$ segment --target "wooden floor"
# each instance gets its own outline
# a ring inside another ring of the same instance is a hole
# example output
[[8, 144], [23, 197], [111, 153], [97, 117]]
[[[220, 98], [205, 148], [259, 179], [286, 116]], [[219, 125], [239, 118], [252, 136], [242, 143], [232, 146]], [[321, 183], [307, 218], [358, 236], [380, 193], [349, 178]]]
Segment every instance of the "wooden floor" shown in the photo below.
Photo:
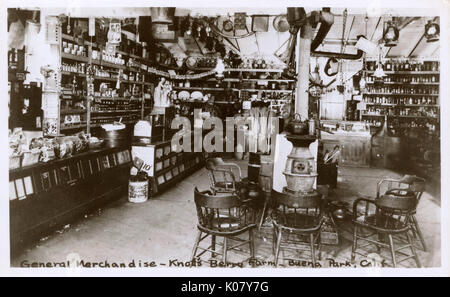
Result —
[[[142, 204], [133, 204], [128, 202], [125, 196], [93, 214], [86, 215], [85, 219], [67, 226], [63, 229], [43, 239], [17, 257], [11, 260], [11, 266], [18, 267], [34, 262], [62, 262], [73, 256], [87, 262], [129, 263], [134, 260], [135, 264], [154, 261], [157, 267], [183, 267], [190, 257], [195, 238], [197, 218], [193, 198], [193, 188], [205, 189], [209, 188], [209, 180], [205, 169], [201, 169], [162, 194]], [[423, 196], [419, 206], [417, 218], [425, 236], [430, 251], [426, 253], [419, 250], [419, 257], [424, 267], [439, 267], [441, 262], [440, 249], [441, 244], [440, 229], [440, 199], [431, 195], [427, 192]], [[351, 202], [361, 195], [374, 195], [377, 181], [384, 177], [399, 177], [400, 175], [388, 170], [364, 168], [339, 168], [338, 189], [331, 195], [336, 199]], [[322, 259], [319, 263], [321, 267], [333, 267], [349, 265], [351, 246], [351, 234], [348, 226], [343, 225], [338, 246], [324, 246]], [[268, 219], [257, 235], [256, 250], [259, 267], [272, 267], [273, 259], [271, 241], [271, 224]], [[247, 262], [242, 263], [248, 256], [243, 253], [237, 253], [229, 255], [229, 261], [238, 265], [249, 266]], [[305, 262], [284, 263], [285, 267], [299, 268], [308, 265], [307, 256], [305, 253]], [[245, 162], [240, 161], [244, 176], [247, 172]], [[401, 263], [406, 267], [414, 267], [413, 261]], [[382, 251], [381, 256], [390, 259], [388, 251]], [[356, 266], [360, 265], [364, 257], [357, 257]]]

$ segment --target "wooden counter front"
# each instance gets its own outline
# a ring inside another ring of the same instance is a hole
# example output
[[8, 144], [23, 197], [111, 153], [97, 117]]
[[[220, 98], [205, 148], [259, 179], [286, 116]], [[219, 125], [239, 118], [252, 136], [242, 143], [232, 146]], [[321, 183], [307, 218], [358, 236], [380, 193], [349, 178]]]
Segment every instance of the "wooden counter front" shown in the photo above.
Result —
[[10, 227], [11, 254], [17, 253], [26, 245], [72, 222], [77, 218], [88, 212], [95, 210], [102, 206], [107, 200], [119, 197], [126, 192], [131, 162], [131, 156], [129, 148], [109, 148], [94, 150], [71, 157], [14, 169], [9, 171]]

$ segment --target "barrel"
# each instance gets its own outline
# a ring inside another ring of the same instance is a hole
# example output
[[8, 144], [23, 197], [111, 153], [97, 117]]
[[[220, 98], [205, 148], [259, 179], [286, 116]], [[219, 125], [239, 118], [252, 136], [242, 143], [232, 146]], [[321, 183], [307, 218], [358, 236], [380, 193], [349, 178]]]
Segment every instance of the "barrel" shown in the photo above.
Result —
[[259, 153], [254, 153], [250, 152], [249, 155], [248, 174], [248, 181], [251, 183], [255, 183], [255, 184], [259, 182], [259, 178], [261, 163], [261, 154]]
[[130, 177], [129, 181], [128, 194], [128, 198], [129, 202], [136, 203], [140, 203], [144, 202], [148, 200], [149, 184], [148, 180], [149, 179], [141, 177], [138, 173], [138, 175]]
[[101, 138], [104, 139], [104, 146], [108, 148], [112, 148], [119, 147], [127, 146], [129, 143], [128, 131], [127, 129], [115, 130], [107, 131], [103, 129], [101, 133]]

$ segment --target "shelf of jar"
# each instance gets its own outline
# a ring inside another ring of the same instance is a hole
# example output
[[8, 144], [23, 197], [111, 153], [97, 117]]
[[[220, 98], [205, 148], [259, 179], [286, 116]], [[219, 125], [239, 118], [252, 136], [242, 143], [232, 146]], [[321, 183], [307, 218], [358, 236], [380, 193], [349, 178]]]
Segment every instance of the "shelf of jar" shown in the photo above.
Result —
[[72, 114], [79, 114], [86, 113], [87, 111], [87, 109], [61, 109], [60, 112], [61, 115]]
[[362, 102], [367, 104], [365, 105], [378, 106], [385, 106], [392, 107], [390, 106], [401, 107], [424, 107], [437, 108], [441, 107], [439, 105], [425, 104], [402, 104], [384, 103], [376, 103], [364, 102]]
[[[246, 89], [230, 88], [230, 90], [235, 91], [244, 91], [255, 92], [259, 91], [268, 92], [290, 93], [294, 92], [291, 90], [282, 90], [262, 89]], [[173, 87], [174, 90], [196, 90], [203, 91], [201, 90], [209, 91], [207, 90], [214, 91], [223, 91], [227, 88], [218, 88], [198, 87]]]
[[86, 100], [86, 96], [85, 95], [69, 94], [61, 94], [60, 97], [61, 100]]
[[[89, 126], [94, 128], [97, 127], [101, 127], [102, 125], [111, 124], [115, 122], [116, 121], [109, 121], [111, 122], [103, 123], [93, 123]], [[123, 121], [120, 123], [125, 124], [130, 124], [135, 123], [139, 120], [137, 119], [135, 120]]]
[[126, 56], [127, 56], [134, 59], [141, 59], [145, 60], [145, 58], [140, 56], [138, 56], [134, 54], [128, 53], [120, 50], [116, 50], [116, 53]]
[[378, 95], [395, 96], [439, 96], [439, 94], [418, 94], [400, 93], [363, 93], [363, 95]]
[[[396, 74], [400, 75], [409, 74], [419, 75], [430, 74], [440, 74], [440, 71], [390, 71], [384, 70], [384, 73], [387, 74]], [[376, 71], [372, 70], [366, 70], [366, 73], [373, 73]]]
[[[208, 101], [196, 100], [180, 100], [180, 103], [199, 103], [204, 104], [209, 103]], [[223, 101], [215, 101], [211, 103], [218, 104], [235, 104], [235, 102]]]
[[96, 60], [92, 59], [92, 64], [113, 68], [127, 70], [127, 67], [123, 65], [117, 64], [112, 63], [104, 61], [104, 60], [101, 61], [97, 59]]
[[95, 96], [94, 98], [98, 100], [109, 100], [126, 101], [135, 101], [139, 102], [143, 100], [140, 98], [134, 98], [116, 97], [109, 97]]
[[[251, 81], [256, 81], [254, 82], [261, 81], [267, 81], [286, 82], [294, 82], [297, 80], [291, 79], [285, 79], [267, 78], [244, 78], [240, 79], [238, 78], [224, 78], [223, 81], [226, 82], [232, 82]], [[211, 79], [207, 79], [207, 81], [217, 81], [217, 79], [213, 78], [209, 78]]]
[[61, 52], [61, 57], [65, 59], [68, 59], [77, 61], [81, 62], [88, 63], [89, 61], [88, 57], [76, 55], [68, 54], [70, 53]]
[[[430, 116], [412, 115], [387, 115], [388, 117], [408, 118], [425, 118], [434, 119], [438, 119], [438, 116]], [[379, 117], [385, 117], [386, 115], [374, 114], [362, 114], [362, 116]]]
[[60, 129], [61, 131], [66, 130], [78, 129], [87, 127], [87, 124], [85, 123], [81, 124], [73, 125], [61, 125]]
[[86, 77], [86, 74], [82, 73], [75, 72], [65, 71], [61, 71], [61, 75], [75, 76]]
[[[381, 84], [396, 85], [429, 85], [438, 86], [441, 84], [438, 82], [381, 82]], [[377, 83], [370, 81], [365, 83], [371, 85], [376, 85]]]
[[[75, 72], [61, 71], [62, 76], [63, 75], [72, 76], [86, 77], [86, 74], [82, 73]], [[94, 76], [95, 81], [96, 80], [100, 80], [117, 82], [117, 78], [102, 76]], [[119, 81], [122, 83], [136, 84], [140, 84], [151, 85], [151, 83], [144, 82], [140, 81], [130, 80], [125, 80], [123, 79]]]
[[131, 113], [135, 112], [139, 112], [142, 110], [140, 109], [132, 109], [128, 110], [91, 110], [91, 114], [99, 114], [114, 113], [118, 113], [127, 112]]

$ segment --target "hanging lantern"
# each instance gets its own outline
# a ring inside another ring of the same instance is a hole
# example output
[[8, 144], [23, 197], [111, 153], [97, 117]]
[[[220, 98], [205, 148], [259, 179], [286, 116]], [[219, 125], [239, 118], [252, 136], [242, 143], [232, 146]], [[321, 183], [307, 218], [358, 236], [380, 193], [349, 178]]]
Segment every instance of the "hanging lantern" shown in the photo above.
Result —
[[432, 42], [439, 41], [440, 28], [439, 25], [431, 20], [429, 20], [425, 26], [425, 32], [424, 34], [427, 40], [427, 42]]
[[385, 46], [390, 47], [396, 46], [398, 43], [399, 35], [399, 31], [392, 21], [387, 21], [389, 22], [384, 23], [383, 32], [383, 38], [385, 45]]

